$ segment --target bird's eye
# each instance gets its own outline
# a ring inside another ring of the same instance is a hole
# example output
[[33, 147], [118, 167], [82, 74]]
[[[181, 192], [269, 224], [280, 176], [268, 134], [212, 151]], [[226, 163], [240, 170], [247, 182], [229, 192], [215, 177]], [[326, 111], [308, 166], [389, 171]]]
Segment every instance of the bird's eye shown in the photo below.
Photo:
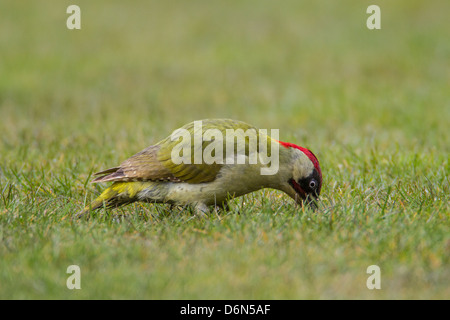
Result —
[[312, 189], [316, 188], [317, 184], [316, 179], [315, 181], [314, 179], [309, 182], [309, 187]]

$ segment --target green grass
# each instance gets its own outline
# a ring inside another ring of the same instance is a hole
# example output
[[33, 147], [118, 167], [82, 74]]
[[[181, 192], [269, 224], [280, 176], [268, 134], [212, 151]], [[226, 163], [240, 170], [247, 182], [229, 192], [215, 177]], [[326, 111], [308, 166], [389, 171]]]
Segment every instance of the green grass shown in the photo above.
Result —
[[[0, 299], [148, 298], [153, 299], [366, 299], [450, 299], [450, 137], [450, 55], [448, 1], [377, 1], [382, 13], [381, 30], [369, 31], [366, 27], [368, 1], [317, 1], [306, 4], [296, 1], [188, 1], [141, 1], [129, 6], [119, 1], [76, 1], [82, 12], [82, 30], [70, 32], [66, 27], [66, 8], [71, 2], [23, 3], [2, 0], [0, 10]], [[116, 165], [131, 155], [167, 136], [174, 129], [192, 120], [211, 117], [240, 119], [265, 129], [280, 128], [280, 139], [311, 148], [320, 160], [324, 177], [321, 206], [317, 212], [300, 210], [287, 196], [269, 189], [234, 200], [229, 213], [214, 214], [205, 221], [194, 219], [190, 211], [140, 203], [111, 211], [102, 210], [88, 221], [72, 221], [72, 216], [105, 187], [88, 184], [92, 173]], [[66, 289], [67, 267], [74, 264], [81, 267], [81, 290]], [[372, 264], [381, 267], [381, 290], [368, 290], [366, 268]]]

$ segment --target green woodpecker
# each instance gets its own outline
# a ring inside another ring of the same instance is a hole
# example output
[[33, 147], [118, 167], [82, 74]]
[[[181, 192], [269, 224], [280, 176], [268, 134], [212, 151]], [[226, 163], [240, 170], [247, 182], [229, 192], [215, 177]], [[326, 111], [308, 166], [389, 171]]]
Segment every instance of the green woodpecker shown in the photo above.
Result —
[[97, 177], [91, 182], [114, 182], [98, 198], [85, 208], [81, 214], [103, 207], [116, 207], [138, 201], [154, 203], [166, 203], [176, 205], [192, 205], [199, 216], [208, 211], [210, 206], [226, 207], [228, 199], [240, 196], [264, 188], [271, 188], [283, 191], [301, 205], [307, 202], [313, 209], [321, 190], [322, 175], [318, 160], [310, 150], [293, 144], [279, 141], [274, 138], [273, 129], [271, 133], [272, 137], [268, 136], [266, 130], [259, 130], [244, 122], [227, 119], [208, 119], [192, 122], [173, 132], [170, 136], [134, 155], [116, 167], [96, 173]]

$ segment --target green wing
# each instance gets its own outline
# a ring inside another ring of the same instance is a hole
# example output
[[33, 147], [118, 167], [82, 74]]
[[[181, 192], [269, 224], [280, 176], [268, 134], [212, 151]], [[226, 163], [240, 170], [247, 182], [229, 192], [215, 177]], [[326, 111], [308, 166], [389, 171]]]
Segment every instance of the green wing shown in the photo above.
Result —
[[[222, 144], [223, 156], [226, 154], [226, 139], [230, 138], [226, 133], [226, 129], [233, 129], [237, 136], [241, 136], [243, 132], [252, 133], [249, 129], [253, 129], [256, 138], [256, 128], [244, 122], [228, 119], [208, 119], [197, 122], [193, 122], [179, 128], [190, 134], [189, 139], [183, 139], [181, 136], [174, 139], [171, 135], [159, 143], [160, 148], [157, 155], [157, 158], [161, 164], [171, 172], [174, 176], [182, 181], [190, 183], [200, 183], [214, 181], [224, 163], [205, 163], [204, 159], [200, 158], [200, 163], [198, 155], [202, 156], [204, 151], [211, 143]], [[181, 163], [174, 163], [172, 155], [175, 147], [178, 150], [182, 149], [183, 151], [176, 153], [189, 159], [189, 154], [185, 155], [184, 150], [189, 150], [190, 156], [190, 161], [185, 161]], [[211, 134], [211, 139], [198, 139], [208, 133], [208, 129], [210, 133], [214, 131], [221, 134], [224, 139], [218, 139], [218, 137]], [[245, 136], [246, 142], [244, 147], [248, 149], [249, 136]], [[234, 152], [237, 153], [238, 149], [237, 143], [234, 143]], [[212, 150], [211, 155], [215, 156], [215, 150]], [[198, 125], [201, 121], [201, 127]], [[243, 129], [238, 131], [235, 129]]]
[[[259, 136], [256, 128], [244, 122], [228, 119], [208, 119], [192, 122], [175, 131], [172, 135], [154, 145], [147, 148], [126, 160], [120, 166], [97, 173], [98, 177], [92, 182], [121, 181], [165, 181], [194, 183], [212, 182], [217, 176], [224, 164], [219, 161], [208, 164], [204, 160], [202, 156], [212, 142], [223, 150], [223, 156], [226, 156], [226, 140], [234, 139], [230, 144], [234, 149], [234, 154], [249, 154], [249, 142], [251, 138], [255, 138], [259, 149]], [[178, 155], [183, 156], [187, 150], [186, 161], [182, 162], [173, 161], [173, 150], [184, 150]], [[187, 138], [174, 138], [174, 133], [184, 132]], [[227, 135], [227, 129], [233, 129], [234, 136]], [[211, 155], [215, 157], [215, 148], [210, 147]], [[238, 144], [236, 140], [245, 141], [243, 145]], [[210, 139], [206, 139], [208, 132], [217, 134], [210, 134]], [[200, 159], [194, 156], [200, 155]]]

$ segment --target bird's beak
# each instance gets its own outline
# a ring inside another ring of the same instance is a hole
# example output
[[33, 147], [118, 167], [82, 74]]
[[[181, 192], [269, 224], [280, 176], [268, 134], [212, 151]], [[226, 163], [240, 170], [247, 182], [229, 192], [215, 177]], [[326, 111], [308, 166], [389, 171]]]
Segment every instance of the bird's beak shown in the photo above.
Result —
[[306, 197], [302, 197], [298, 194], [297, 193], [295, 199], [297, 203], [303, 207], [304, 206], [308, 206], [312, 211], [316, 211], [318, 208], [318, 198], [314, 197], [311, 195], [307, 195]]
[[309, 206], [312, 211], [314, 211], [318, 209], [318, 197], [314, 197], [310, 195], [304, 200], [304, 204], [305, 203]]
[[303, 189], [302, 189], [294, 182], [290, 185], [291, 187], [292, 188], [286, 190], [285, 192], [292, 198], [296, 201], [296, 203], [302, 206], [307, 205], [309, 206], [311, 210], [315, 211], [318, 207], [318, 196], [317, 194], [311, 195], [313, 194], [306, 194]]
[[313, 211], [317, 210], [318, 208], [318, 197], [317, 197], [310, 195], [304, 196], [296, 192], [287, 192], [288, 195], [295, 200], [296, 203], [302, 207], [306, 205]]

